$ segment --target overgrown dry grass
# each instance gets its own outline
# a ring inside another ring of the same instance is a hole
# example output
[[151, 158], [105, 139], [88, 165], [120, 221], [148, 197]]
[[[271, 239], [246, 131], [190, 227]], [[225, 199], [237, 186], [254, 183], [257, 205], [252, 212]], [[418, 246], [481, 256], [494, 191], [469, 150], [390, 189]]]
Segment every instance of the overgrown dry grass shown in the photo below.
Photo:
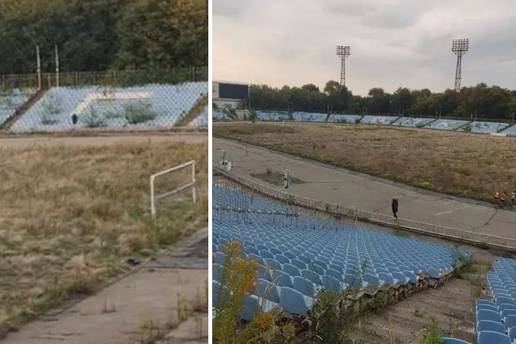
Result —
[[214, 125], [215, 136], [234, 139], [307, 158], [430, 190], [492, 202], [495, 191], [506, 191], [509, 195], [512, 190], [516, 189], [516, 140], [509, 138], [425, 130], [414, 130], [391, 128], [322, 124], [225, 123]]
[[[127, 269], [126, 258], [149, 255], [161, 245], [172, 243], [182, 235], [207, 225], [207, 144], [165, 143], [161, 142], [117, 145], [87, 146], [36, 146], [0, 149], [0, 210], [0, 337], [20, 324], [76, 295], [91, 293], [111, 277]], [[197, 169], [199, 202], [194, 206], [188, 200], [163, 206], [156, 222], [151, 221], [148, 211], [149, 175], [165, 168], [177, 165], [191, 159], [199, 161]]]

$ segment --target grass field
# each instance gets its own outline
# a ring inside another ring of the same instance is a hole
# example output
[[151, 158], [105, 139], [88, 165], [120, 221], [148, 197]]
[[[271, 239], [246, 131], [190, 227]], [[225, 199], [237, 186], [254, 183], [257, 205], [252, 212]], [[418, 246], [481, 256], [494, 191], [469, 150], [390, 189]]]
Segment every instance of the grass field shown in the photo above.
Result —
[[425, 130], [388, 128], [382, 127], [317, 124], [253, 123], [223, 123], [214, 125], [214, 135], [220, 137], [234, 139], [314, 160], [434, 191], [491, 202], [496, 191], [509, 193], [516, 188], [516, 140], [508, 138], [482, 135]]
[[[0, 338], [27, 320], [76, 296], [92, 293], [114, 276], [128, 269], [127, 257], [139, 259], [151, 255], [160, 246], [172, 243], [185, 234], [207, 225], [207, 143], [143, 143], [90, 146], [52, 145], [0, 149], [0, 195]], [[165, 205], [154, 223], [149, 216], [149, 175], [192, 159], [197, 160], [198, 193], [200, 201], [195, 205], [186, 200]]]

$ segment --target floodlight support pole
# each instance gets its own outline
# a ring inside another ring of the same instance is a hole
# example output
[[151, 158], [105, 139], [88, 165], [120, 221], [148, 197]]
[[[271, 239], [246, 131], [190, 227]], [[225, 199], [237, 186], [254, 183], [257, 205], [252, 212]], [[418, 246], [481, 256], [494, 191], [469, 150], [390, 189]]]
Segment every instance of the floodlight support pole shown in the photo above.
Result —
[[461, 72], [462, 58], [462, 54], [458, 53], [460, 54], [457, 54], [457, 58], [456, 71], [454, 88], [456, 92], [459, 92], [460, 91], [461, 83]]
[[59, 73], [60, 72], [59, 65], [59, 55], [58, 46], [59, 45], [55, 44], [55, 55], [56, 73], [56, 86], [58, 87], [60, 86]]
[[41, 90], [42, 86], [41, 71], [41, 65], [40, 52], [39, 45], [36, 45], [37, 69], [38, 88], [38, 90]]
[[343, 55], [341, 57], [341, 73], [340, 82], [341, 86], [345, 86], [345, 80], [346, 82], [345, 73], [345, 61], [346, 57], [347, 56]]

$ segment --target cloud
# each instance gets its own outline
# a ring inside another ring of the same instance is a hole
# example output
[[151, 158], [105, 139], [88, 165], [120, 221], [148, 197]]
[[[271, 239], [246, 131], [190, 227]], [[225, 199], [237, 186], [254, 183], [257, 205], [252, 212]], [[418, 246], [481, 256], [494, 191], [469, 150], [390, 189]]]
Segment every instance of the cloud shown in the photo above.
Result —
[[324, 0], [318, 1], [304, 0], [292, 1], [254, 0], [214, 0], [214, 78], [254, 83], [266, 83], [275, 86], [315, 83], [321, 87], [330, 79], [338, 79], [340, 65], [334, 49], [337, 44], [351, 45], [352, 54], [347, 62], [347, 84], [355, 94], [366, 94], [371, 87], [382, 87], [391, 92], [399, 86], [414, 88], [429, 88], [435, 91], [440, 91], [453, 86], [455, 57], [450, 50], [452, 38], [470, 37], [471, 47], [463, 62], [463, 85], [471, 85], [481, 82], [516, 89], [516, 39], [514, 35], [514, 23], [516, 19], [516, 2], [509, 0], [498, 0], [487, 5], [484, 0], [436, 0], [431, 2], [410, 0]]

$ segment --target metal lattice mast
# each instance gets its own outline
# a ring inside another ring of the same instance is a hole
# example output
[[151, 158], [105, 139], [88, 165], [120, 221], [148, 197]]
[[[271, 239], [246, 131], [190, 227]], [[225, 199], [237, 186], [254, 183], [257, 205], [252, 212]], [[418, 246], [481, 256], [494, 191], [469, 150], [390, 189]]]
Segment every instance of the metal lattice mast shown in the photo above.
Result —
[[336, 52], [337, 56], [339, 56], [341, 60], [341, 67], [340, 80], [340, 84], [341, 86], [345, 86], [345, 61], [347, 56], [350, 56], [350, 46], [337, 46]]
[[457, 60], [455, 77], [455, 81], [454, 88], [456, 92], [460, 92], [461, 82], [461, 74], [462, 58], [465, 53], [469, 50], [469, 39], [457, 39], [452, 41], [452, 52], [457, 55]]

